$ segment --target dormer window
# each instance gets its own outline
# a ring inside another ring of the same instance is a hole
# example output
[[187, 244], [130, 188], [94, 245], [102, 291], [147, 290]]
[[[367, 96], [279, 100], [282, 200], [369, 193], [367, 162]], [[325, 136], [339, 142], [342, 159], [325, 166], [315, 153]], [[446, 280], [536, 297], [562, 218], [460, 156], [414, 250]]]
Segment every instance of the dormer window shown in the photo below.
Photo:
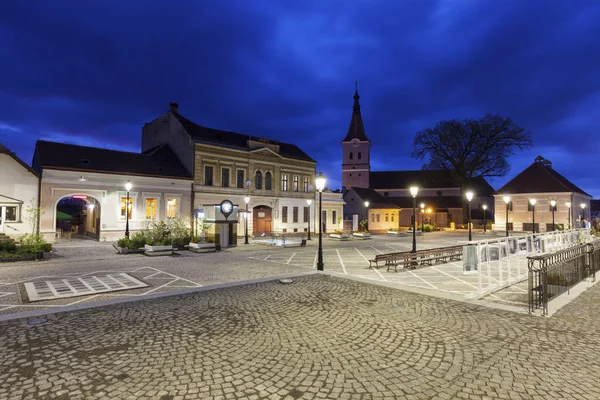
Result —
[[88, 159], [82, 158], [81, 161], [82, 164], [89, 164], [89, 160]]

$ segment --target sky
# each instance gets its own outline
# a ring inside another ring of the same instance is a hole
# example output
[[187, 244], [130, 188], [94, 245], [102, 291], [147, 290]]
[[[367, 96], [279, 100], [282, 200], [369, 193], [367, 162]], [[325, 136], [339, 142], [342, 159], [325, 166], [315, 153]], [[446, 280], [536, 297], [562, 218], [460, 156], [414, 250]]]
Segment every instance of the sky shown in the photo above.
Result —
[[0, 142], [30, 164], [36, 139], [49, 140], [140, 152], [142, 126], [167, 111], [169, 102], [179, 102], [179, 113], [201, 125], [295, 143], [314, 159], [333, 189], [341, 187], [341, 142], [349, 127], [356, 80], [358, 84], [363, 121], [371, 144], [371, 167], [373, 171], [420, 169], [423, 162], [410, 157], [415, 134], [441, 120], [477, 118], [493, 112], [509, 118], [532, 133], [534, 148], [510, 156], [511, 172], [505, 177], [488, 180], [496, 190], [540, 156], [550, 160], [557, 171], [597, 199], [600, 195], [599, 162], [600, 144], [597, 118], [600, 107], [600, 1], [507, 0], [326, 0], [281, 1], [277, 0], [125, 1], [119, 0], [53, 1], [19, 0], [0, 3]]

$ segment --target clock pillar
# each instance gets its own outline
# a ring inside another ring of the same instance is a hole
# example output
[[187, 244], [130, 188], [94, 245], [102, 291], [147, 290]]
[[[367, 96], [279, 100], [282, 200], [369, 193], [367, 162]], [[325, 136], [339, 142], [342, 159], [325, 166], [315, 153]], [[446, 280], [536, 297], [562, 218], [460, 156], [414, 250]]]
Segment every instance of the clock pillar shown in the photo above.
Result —
[[357, 87], [353, 98], [354, 98], [353, 112], [349, 129], [347, 134], [342, 143], [342, 185], [345, 190], [355, 187], [369, 188], [370, 160], [370, 142], [366, 135], [360, 110], [359, 97]]

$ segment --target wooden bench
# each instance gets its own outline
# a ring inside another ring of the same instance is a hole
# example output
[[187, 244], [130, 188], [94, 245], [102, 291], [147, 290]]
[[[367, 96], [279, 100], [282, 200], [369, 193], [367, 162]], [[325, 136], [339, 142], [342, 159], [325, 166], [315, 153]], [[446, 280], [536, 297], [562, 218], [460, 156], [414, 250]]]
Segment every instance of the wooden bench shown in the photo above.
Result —
[[374, 263], [377, 268], [381, 262], [386, 266], [388, 272], [392, 266], [396, 272], [399, 265], [406, 269], [414, 269], [420, 265], [433, 265], [434, 262], [440, 262], [445, 263], [451, 261], [460, 260], [462, 257], [463, 246], [450, 246], [446, 247], [420, 250], [414, 253], [410, 251], [381, 254], [376, 255], [375, 259], [369, 261], [371, 269]]

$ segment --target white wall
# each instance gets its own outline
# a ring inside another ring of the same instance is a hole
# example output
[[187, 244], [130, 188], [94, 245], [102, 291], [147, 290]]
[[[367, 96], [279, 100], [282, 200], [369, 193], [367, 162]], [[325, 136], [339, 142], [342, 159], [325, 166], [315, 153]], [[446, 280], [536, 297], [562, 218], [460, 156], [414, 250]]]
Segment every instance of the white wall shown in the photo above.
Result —
[[[2, 153], [0, 156], [0, 195], [8, 197], [20, 201], [18, 213], [19, 221], [13, 222], [5, 221], [4, 228], [4, 233], [9, 236], [16, 238], [28, 233], [33, 233], [30, 222], [28, 219], [29, 216], [25, 210], [32, 202], [37, 208], [38, 184], [38, 177], [7, 154]], [[14, 206], [14, 201], [0, 196], [0, 205], [9, 205]]]

